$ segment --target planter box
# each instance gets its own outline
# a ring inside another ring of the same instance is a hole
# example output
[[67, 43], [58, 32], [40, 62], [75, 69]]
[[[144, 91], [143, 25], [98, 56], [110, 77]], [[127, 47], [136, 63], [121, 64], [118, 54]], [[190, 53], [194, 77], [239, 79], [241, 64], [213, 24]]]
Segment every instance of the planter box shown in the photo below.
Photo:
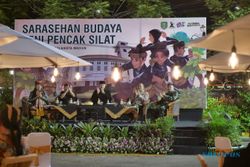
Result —
[[179, 117], [180, 121], [200, 121], [202, 120], [202, 116], [203, 110], [202, 108], [197, 108], [195, 109], [180, 109]]

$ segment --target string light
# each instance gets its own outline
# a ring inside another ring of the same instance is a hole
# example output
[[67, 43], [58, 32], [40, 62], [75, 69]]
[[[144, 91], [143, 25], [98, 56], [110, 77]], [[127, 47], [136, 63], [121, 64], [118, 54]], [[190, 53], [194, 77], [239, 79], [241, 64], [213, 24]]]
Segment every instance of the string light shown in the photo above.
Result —
[[81, 76], [80, 72], [79, 71], [80, 66], [79, 68], [79, 61], [78, 63], [78, 67], [76, 69], [77, 73], [76, 71], [75, 78], [76, 80], [80, 80]]
[[230, 56], [228, 64], [230, 68], [231, 67], [233, 69], [234, 69], [238, 66], [239, 62], [239, 60], [237, 56], [236, 50], [235, 41], [234, 31], [232, 29], [233, 39], [233, 44], [231, 56]]
[[213, 82], [215, 79], [215, 73], [214, 75], [213, 70], [210, 74], [209, 79], [209, 81]]
[[118, 67], [117, 68], [117, 64], [113, 69], [112, 76], [111, 76], [114, 81], [116, 82], [120, 80], [121, 78], [121, 74]]
[[236, 53], [236, 49], [235, 46], [233, 46], [231, 56], [230, 56], [228, 65], [233, 69], [234, 69], [238, 66], [239, 62], [239, 60]]
[[9, 70], [9, 74], [12, 75], [14, 75], [14, 70]]
[[248, 85], [250, 85], [250, 77], [248, 80]]
[[212, 66], [211, 72], [209, 77], [209, 81], [213, 82], [215, 79], [215, 75], [213, 71], [213, 67]]
[[208, 78], [206, 76], [204, 79], [204, 84], [207, 86], [209, 82]]
[[53, 75], [52, 74], [51, 81], [53, 84], [56, 80], [55, 76]]
[[58, 76], [59, 72], [57, 67], [55, 67], [53, 73], [53, 74], [55, 77]]
[[174, 66], [173, 69], [172, 75], [175, 80], [178, 80], [181, 76], [181, 74], [182, 76], [181, 71], [179, 66]]
[[78, 80], [80, 80], [81, 76], [79, 70], [75, 75], [75, 79]]

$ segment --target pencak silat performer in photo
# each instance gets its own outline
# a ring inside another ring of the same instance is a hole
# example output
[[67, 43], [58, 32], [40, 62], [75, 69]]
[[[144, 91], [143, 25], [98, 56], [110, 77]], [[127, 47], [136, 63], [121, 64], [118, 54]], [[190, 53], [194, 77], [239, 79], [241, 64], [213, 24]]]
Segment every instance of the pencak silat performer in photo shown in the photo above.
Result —
[[144, 51], [140, 52], [140, 50], [135, 48], [132, 48], [129, 52], [129, 56], [131, 60], [127, 63], [123, 64], [120, 68], [121, 71], [126, 71], [132, 69], [133, 69], [133, 76], [134, 78], [138, 76], [144, 72], [147, 68], [147, 66], [145, 64], [146, 59], [147, 55], [148, 54]]
[[[187, 64], [189, 60], [192, 55], [188, 55], [184, 56], [185, 50], [185, 43], [183, 41], [179, 41], [173, 45], [174, 51], [174, 55], [170, 57], [170, 59], [174, 64], [174, 65], [178, 66], [182, 69]], [[174, 87], [182, 89], [185, 88], [192, 88], [192, 84], [189, 82], [188, 78], [184, 78], [183, 76], [177, 80], [172, 77], [173, 78], [171, 78], [174, 85]]]
[[117, 93], [115, 97], [118, 100], [122, 99], [126, 101], [131, 97], [132, 97], [133, 91], [141, 82], [145, 87], [146, 89], [149, 93], [149, 97], [151, 101], [156, 101], [158, 95], [159, 97], [160, 93], [165, 93], [166, 88], [167, 84], [169, 81], [169, 76], [168, 78], [169, 73], [168, 68], [171, 68], [174, 64], [168, 59], [169, 53], [169, 51], [165, 48], [157, 48], [156, 52], [155, 50], [155, 54], [154, 61], [155, 61], [154, 65], [148, 66], [143, 73], [142, 73], [136, 77], [130, 82], [118, 82], [115, 87]]
[[[177, 40], [173, 38], [167, 37], [167, 34], [165, 32], [161, 32], [161, 31], [157, 29], [153, 29], [149, 31], [149, 40], [151, 43], [145, 46], [142, 45], [145, 43], [145, 37], [142, 37], [140, 40], [140, 44], [137, 45], [137, 48], [142, 51], [151, 51], [151, 53], [150, 57], [153, 58], [154, 58], [156, 52], [158, 48], [166, 48], [167, 46], [178, 42]], [[160, 37], [162, 37], [167, 40], [165, 41], [160, 41]]]

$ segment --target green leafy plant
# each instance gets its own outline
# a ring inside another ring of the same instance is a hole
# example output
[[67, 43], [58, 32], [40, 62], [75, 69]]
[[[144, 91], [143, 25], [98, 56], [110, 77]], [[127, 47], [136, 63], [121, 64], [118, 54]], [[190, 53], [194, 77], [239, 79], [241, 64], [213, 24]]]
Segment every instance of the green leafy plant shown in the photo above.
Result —
[[62, 136], [63, 134], [63, 129], [61, 125], [62, 124], [56, 123], [52, 124], [50, 124], [49, 129], [49, 133], [53, 136]]
[[96, 131], [97, 133], [97, 128], [95, 126], [97, 125], [94, 123], [85, 123], [81, 122], [77, 124], [76, 127], [82, 132], [85, 137], [95, 136], [97, 134]]
[[32, 119], [29, 120], [25, 118], [24, 119], [22, 128], [26, 135], [31, 132], [49, 132], [53, 137], [53, 145], [52, 150], [55, 152], [66, 152], [101, 153], [138, 153], [165, 154], [169, 152], [173, 141], [171, 131], [173, 124], [173, 119], [169, 117], [164, 117], [158, 119], [154, 122], [147, 120], [145, 124], [135, 124], [135, 126], [131, 128], [125, 127], [113, 127], [109, 125], [102, 125], [91, 122], [92, 123], [86, 123], [80, 122], [74, 125], [65, 125], [44, 120]]
[[237, 103], [236, 104], [237, 106], [240, 110], [241, 111], [237, 113], [233, 116], [241, 121], [241, 129], [246, 132], [250, 132], [250, 93], [247, 91], [238, 91], [239, 99]]
[[127, 127], [121, 127], [123, 128], [119, 127], [118, 128], [119, 132], [119, 136], [125, 138], [127, 138], [129, 135], [129, 128]]
[[29, 119], [23, 118], [22, 123], [23, 134], [27, 135], [28, 134], [32, 132], [49, 132], [50, 127], [50, 123], [46, 122], [48, 121], [43, 119], [42, 120], [38, 119]]
[[173, 125], [174, 123], [174, 119], [172, 117], [164, 116], [166, 117], [161, 117], [157, 119], [156, 119], [155, 123], [157, 128], [161, 129], [162, 137], [171, 136], [172, 132]]
[[209, 97], [208, 100], [207, 110], [204, 110], [203, 119], [206, 122], [205, 127], [207, 130], [207, 137], [206, 142], [207, 140], [207, 145], [212, 146], [214, 146], [214, 139], [216, 136], [220, 136], [229, 137], [233, 145], [238, 145], [240, 141], [240, 121], [234, 118], [234, 114], [239, 112], [239, 110], [236, 105], [228, 104], [224, 104], [223, 102], [216, 98]]
[[239, 121], [234, 119], [232, 120], [228, 120], [226, 119], [222, 116], [215, 116], [210, 122], [205, 125], [208, 131], [207, 140], [206, 140], [208, 145], [210, 146], [214, 146], [214, 139], [216, 136], [220, 136], [229, 137], [231, 141], [232, 145], [239, 145], [240, 143], [240, 123]]
[[77, 136], [77, 134], [75, 134], [75, 127], [70, 124], [71, 125], [64, 126], [66, 125], [60, 125], [62, 126], [64, 135], [67, 136], [72, 137], [73, 136]]

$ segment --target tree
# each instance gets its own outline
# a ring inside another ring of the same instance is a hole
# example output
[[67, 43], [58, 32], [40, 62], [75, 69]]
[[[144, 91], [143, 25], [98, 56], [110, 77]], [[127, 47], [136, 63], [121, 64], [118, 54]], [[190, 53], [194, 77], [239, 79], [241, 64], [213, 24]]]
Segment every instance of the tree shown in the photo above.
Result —
[[109, 17], [110, 15], [110, 11], [109, 6], [110, 8], [110, 3], [108, 1], [100, 2], [102, 1], [98, 1], [94, 2], [88, 3], [86, 7], [80, 7], [80, 10], [78, 14], [77, 13], [77, 17], [92, 18], [98, 18]]
[[0, 15], [1, 23], [4, 24], [11, 26], [15, 25], [14, 24], [14, 19], [25, 18], [31, 18], [32, 15], [30, 15], [31, 13], [31, 11], [28, 4], [24, 1], [26, 0], [11, 0], [13, 1], [5, 0], [1, 0], [0, 3]]
[[44, 6], [41, 10], [40, 16], [43, 18], [67, 18], [74, 17], [74, 13], [72, 13], [76, 10], [74, 10], [74, 6], [70, 2], [70, 0], [46, 0], [44, 4]]
[[212, 29], [222, 26], [242, 16], [246, 15], [250, 13], [250, 4], [243, 0], [236, 0], [238, 1], [232, 0], [205, 0], [205, 2], [211, 14], [211, 16], [214, 22], [214, 25], [211, 26]]
[[132, 0], [128, 0], [128, 10], [129, 10], [132, 12], [130, 13], [131, 17], [139, 17], [141, 18], [146, 17], [150, 18], [155, 17], [168, 17], [173, 16], [173, 11], [172, 13], [171, 7], [168, 3], [162, 0], [138, 0], [136, 1]]

